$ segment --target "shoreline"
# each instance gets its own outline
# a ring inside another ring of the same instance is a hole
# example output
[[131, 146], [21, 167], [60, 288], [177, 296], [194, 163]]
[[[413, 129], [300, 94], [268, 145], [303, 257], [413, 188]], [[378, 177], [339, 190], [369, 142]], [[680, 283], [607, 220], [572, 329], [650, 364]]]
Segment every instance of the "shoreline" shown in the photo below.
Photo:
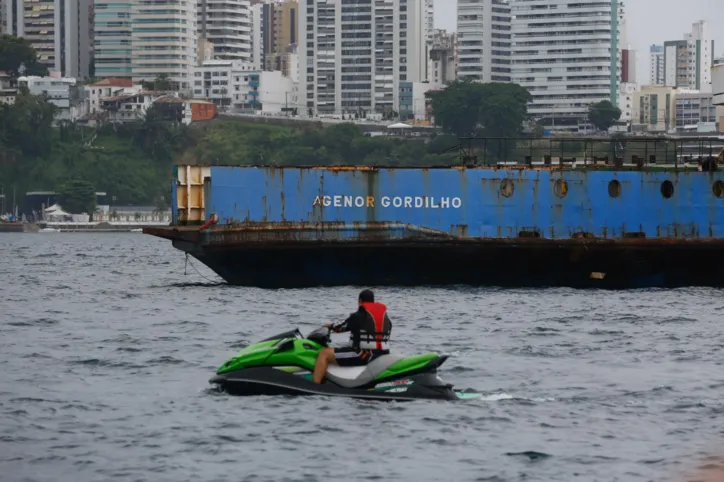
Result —
[[132, 233], [142, 233], [143, 228], [162, 227], [168, 227], [169, 223], [122, 223], [116, 224], [103, 221], [101, 222], [73, 223], [50, 222], [28, 223], [6, 223], [0, 224], [0, 233]]

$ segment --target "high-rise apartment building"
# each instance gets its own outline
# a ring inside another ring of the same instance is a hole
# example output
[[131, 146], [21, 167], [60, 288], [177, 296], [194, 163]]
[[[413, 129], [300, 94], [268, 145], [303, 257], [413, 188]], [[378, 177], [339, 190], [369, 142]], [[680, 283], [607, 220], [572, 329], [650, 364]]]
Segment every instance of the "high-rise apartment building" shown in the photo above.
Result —
[[255, 47], [261, 60], [261, 68], [271, 71], [277, 70], [288, 71], [288, 55], [298, 41], [299, 17], [299, 4], [297, 0], [251, 0], [255, 10], [254, 19], [259, 21], [254, 24], [254, 37], [261, 40], [259, 47]]
[[274, 5], [273, 11], [272, 28], [273, 32], [271, 36], [272, 42], [272, 53], [278, 53], [286, 52], [289, 47], [298, 41], [297, 37], [299, 5], [296, 0], [287, 0]]
[[703, 20], [693, 24], [691, 32], [684, 35], [684, 39], [664, 42], [664, 85], [672, 87], [681, 87], [700, 90], [709, 90], [711, 86], [711, 69], [714, 57], [714, 42], [707, 23]]
[[458, 37], [457, 58], [457, 77], [461, 79], [468, 79], [483, 82], [509, 82], [511, 78], [511, 7], [507, 0], [458, 0], [457, 9], [457, 33]]
[[252, 0], [251, 13], [251, 44], [252, 54], [251, 61], [255, 68], [261, 70], [265, 64], [264, 45], [264, 40], [267, 34], [268, 28], [265, 24], [266, 13], [267, 9], [263, 3], [254, 3], [255, 0]]
[[297, 0], [287, 0], [285, 1], [273, 4], [269, 10], [268, 19], [269, 33], [266, 38], [265, 55], [265, 70], [283, 71], [288, 70], [288, 54], [290, 50], [298, 41], [298, 22], [299, 6]]
[[621, 77], [620, 79], [621, 83], [637, 83], [636, 67], [637, 59], [636, 51], [630, 48], [621, 49]]
[[18, 0], [17, 9], [21, 17], [17, 24], [15, 35], [21, 36], [28, 40], [36, 50], [38, 61], [46, 66], [51, 70], [62, 71], [62, 61], [60, 55], [62, 44], [62, 12], [61, 3], [54, 0], [42, 0], [36, 1]]
[[95, 0], [94, 23], [95, 32], [94, 41], [94, 76], [102, 78], [121, 78], [130, 79], [132, 75], [132, 55], [133, 51], [132, 40], [132, 0]]
[[36, 50], [39, 62], [46, 65], [48, 69], [67, 77], [87, 78], [91, 64], [92, 32], [91, 28], [92, 0], [1, 0], [0, 19], [3, 33], [25, 37]]
[[252, 28], [250, 0], [198, 0], [198, 35], [200, 39], [205, 39], [213, 44], [213, 55], [215, 59], [235, 61], [252, 62], [251, 42]]
[[426, 25], [425, 27], [428, 34], [427, 40], [430, 44], [432, 42], [435, 30], [434, 23], [434, 0], [424, 0], [425, 4], [425, 19]]
[[685, 86], [689, 86], [689, 77], [687, 70], [689, 63], [689, 50], [686, 40], [675, 40], [664, 42], [664, 85], [671, 87]]
[[620, 26], [624, 13], [622, 0], [576, 0], [575, 4], [567, 0], [538, 0], [532, 1], [512, 0], [513, 60], [511, 72], [512, 81], [528, 89], [534, 99], [528, 109], [529, 114], [543, 125], [570, 130], [578, 130], [579, 126], [587, 124], [587, 113], [590, 105], [605, 99], [618, 105], [621, 68]]
[[393, 113], [399, 105], [400, 82], [418, 82], [426, 79], [427, 20], [426, 3], [418, 0], [300, 0], [299, 5], [299, 46], [298, 50], [300, 70], [299, 111], [300, 115], [368, 113], [372, 112]]
[[432, 43], [430, 49], [427, 78], [430, 83], [439, 85], [448, 83], [456, 78], [456, 32], [448, 34], [446, 30], [434, 30], [432, 34]]
[[273, 24], [274, 12], [272, 0], [252, 0], [252, 38], [253, 62], [260, 69], [264, 69], [267, 64], [267, 58], [273, 51], [272, 47], [274, 35], [274, 28]]
[[649, 85], [665, 85], [664, 54], [664, 45], [651, 45], [649, 51], [649, 60], [650, 64], [649, 73]]
[[197, 61], [197, 0], [133, 0], [132, 25], [132, 77], [135, 82], [151, 82], [162, 74], [167, 75], [173, 90], [190, 92], [190, 78]]
[[62, 14], [63, 40], [56, 52], [60, 56], [62, 63], [62, 71], [65, 76], [83, 79], [89, 78], [93, 61], [93, 44], [94, 34], [93, 19], [94, 13], [93, 0], [66, 0]]
[[429, 76], [431, 65], [431, 49], [433, 48], [435, 27], [434, 29], [434, 0], [423, 0], [425, 4], [424, 6], [425, 10], [425, 30], [427, 34], [426, 44], [425, 61], [424, 69], [427, 76]]
[[17, 0], [0, 0], [0, 34], [15, 34], [17, 27], [18, 17]]

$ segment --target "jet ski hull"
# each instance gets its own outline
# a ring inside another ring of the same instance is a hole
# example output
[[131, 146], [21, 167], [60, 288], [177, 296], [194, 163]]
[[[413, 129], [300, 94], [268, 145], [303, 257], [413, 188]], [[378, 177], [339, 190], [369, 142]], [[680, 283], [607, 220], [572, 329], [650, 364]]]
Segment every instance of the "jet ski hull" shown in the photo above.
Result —
[[470, 397], [469, 392], [465, 392], [453, 390], [451, 385], [443, 383], [435, 372], [429, 372], [396, 378], [356, 388], [345, 388], [327, 379], [320, 385], [311, 381], [312, 374], [309, 370], [293, 367], [253, 367], [214, 376], [208, 382], [219, 386], [226, 393], [239, 396], [280, 395], [309, 396], [340, 396], [363, 399], [384, 400], [410, 400], [421, 399], [454, 400]]
[[248, 346], [222, 365], [210, 382], [228, 393], [242, 396], [265, 395], [320, 395], [382, 400], [408, 400], [421, 399], [458, 400], [464, 398], [477, 398], [477, 392], [455, 390], [437, 376], [437, 370], [448, 357], [434, 353], [426, 353], [409, 356], [387, 354], [376, 357], [367, 365], [355, 367], [341, 367], [336, 364], [329, 365], [322, 385], [312, 382], [312, 374], [319, 352], [329, 344], [329, 328], [322, 327], [303, 337], [298, 329], [278, 334]]

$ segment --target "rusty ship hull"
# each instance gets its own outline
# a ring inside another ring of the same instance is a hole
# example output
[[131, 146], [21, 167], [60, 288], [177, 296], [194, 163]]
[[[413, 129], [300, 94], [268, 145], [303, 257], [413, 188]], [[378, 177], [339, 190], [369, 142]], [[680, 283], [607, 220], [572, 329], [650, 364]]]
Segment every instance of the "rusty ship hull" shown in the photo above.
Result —
[[230, 284], [271, 288], [354, 285], [436, 285], [549, 286], [631, 288], [724, 285], [720, 267], [724, 248], [724, 173], [695, 171], [596, 170], [472, 167], [416, 168], [176, 166], [173, 182], [174, 219], [170, 227], [143, 229], [149, 234], [171, 240], [174, 247], [198, 259]]

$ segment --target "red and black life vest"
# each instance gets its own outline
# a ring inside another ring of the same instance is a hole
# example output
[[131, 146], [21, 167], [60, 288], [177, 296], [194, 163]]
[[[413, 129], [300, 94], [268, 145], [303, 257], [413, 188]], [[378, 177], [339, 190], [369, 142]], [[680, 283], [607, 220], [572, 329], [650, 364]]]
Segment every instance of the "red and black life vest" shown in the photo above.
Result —
[[392, 325], [387, 313], [387, 309], [384, 304], [377, 302], [367, 302], [360, 304], [366, 315], [360, 327], [360, 343], [359, 348], [373, 350], [389, 350], [389, 341]]

